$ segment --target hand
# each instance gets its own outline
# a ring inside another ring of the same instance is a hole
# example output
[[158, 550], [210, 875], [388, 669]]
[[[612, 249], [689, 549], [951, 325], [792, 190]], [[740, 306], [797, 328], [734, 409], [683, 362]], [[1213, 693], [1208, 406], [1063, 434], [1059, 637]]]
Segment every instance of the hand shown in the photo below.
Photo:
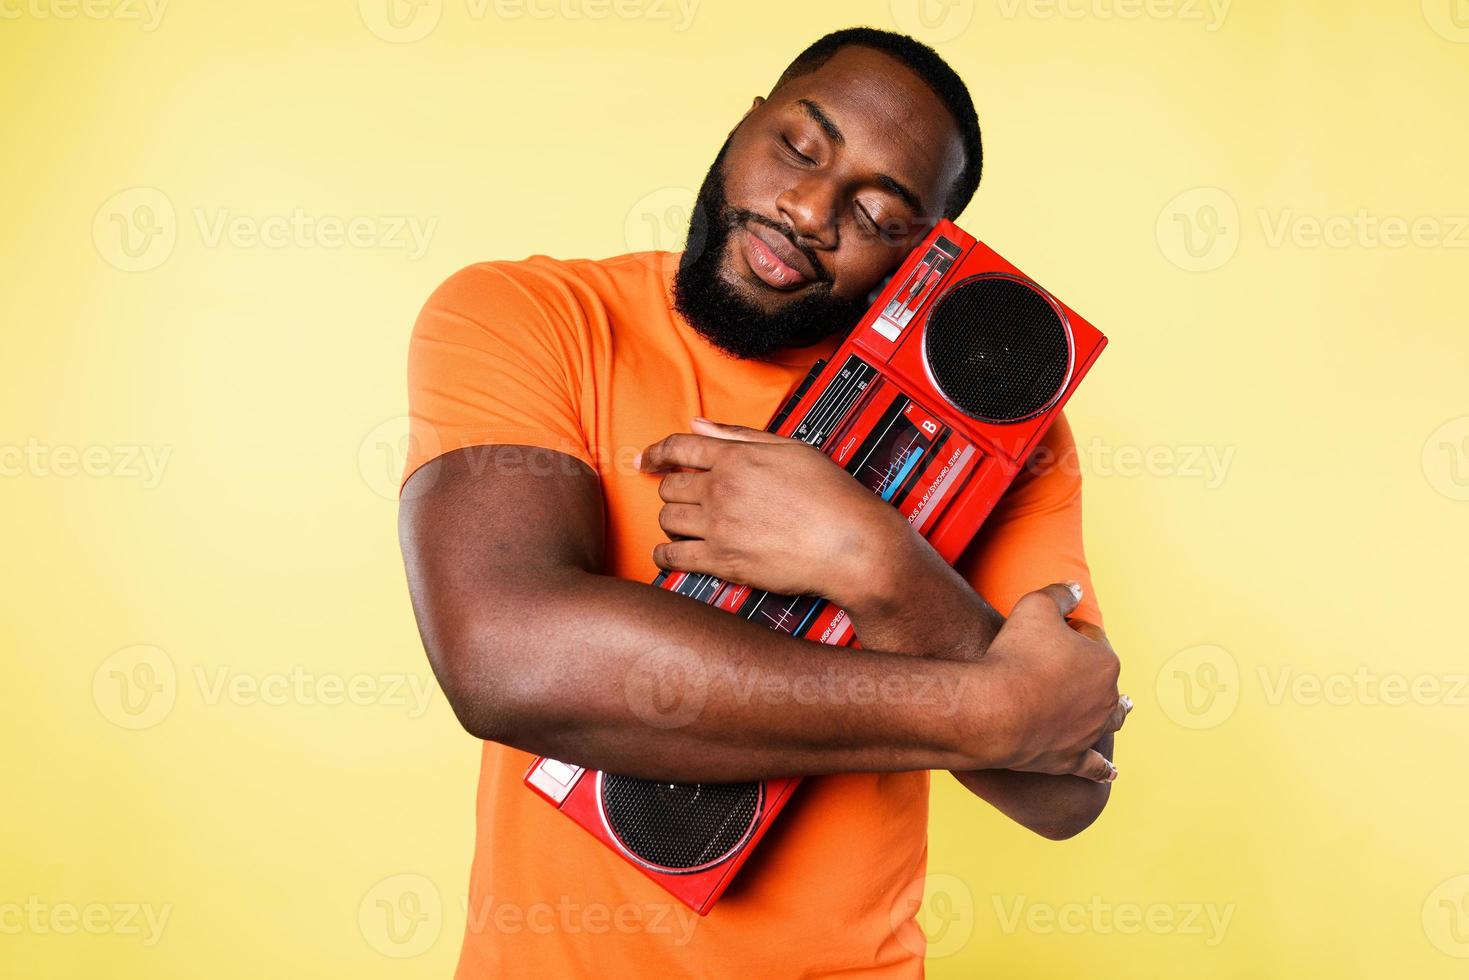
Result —
[[654, 547], [653, 559], [660, 568], [713, 574], [723, 579], [780, 594], [823, 596], [844, 607], [861, 602], [877, 587], [874, 575], [891, 543], [913, 533], [896, 510], [875, 496], [822, 452], [804, 443], [757, 430], [695, 418], [690, 433], [675, 433], [645, 448], [637, 460], [641, 472], [662, 474], [660, 525], [672, 540]]
[[1120, 729], [1132, 706], [1129, 698], [1119, 697], [1117, 683], [1121, 664], [1100, 630], [1087, 624], [1069, 625], [1064, 618], [1080, 601], [1080, 586], [1055, 584], [1022, 596], [979, 664], [992, 672], [991, 695], [1008, 699], [1007, 749], [997, 767], [1022, 771], [1078, 775], [1101, 783], [1115, 780], [1118, 771], [1094, 748], [1104, 736]]

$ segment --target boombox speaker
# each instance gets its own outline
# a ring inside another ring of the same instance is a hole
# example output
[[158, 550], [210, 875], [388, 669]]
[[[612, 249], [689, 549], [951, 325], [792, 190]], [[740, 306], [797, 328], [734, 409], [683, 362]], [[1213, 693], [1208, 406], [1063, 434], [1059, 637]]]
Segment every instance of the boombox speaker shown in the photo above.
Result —
[[[945, 220], [911, 253], [850, 336], [829, 360], [818, 363], [772, 419], [768, 430], [817, 446], [879, 497], [894, 504], [948, 562], [956, 562], [1107, 342], [1097, 330], [988, 247]], [[707, 915], [800, 782], [782, 779], [730, 784], [675, 784], [602, 773], [544, 757], [535, 760], [525, 779], [531, 788], [698, 913]], [[845, 613], [819, 597], [774, 595], [700, 573], [661, 573], [654, 584], [797, 637], [840, 646], [857, 642]]]

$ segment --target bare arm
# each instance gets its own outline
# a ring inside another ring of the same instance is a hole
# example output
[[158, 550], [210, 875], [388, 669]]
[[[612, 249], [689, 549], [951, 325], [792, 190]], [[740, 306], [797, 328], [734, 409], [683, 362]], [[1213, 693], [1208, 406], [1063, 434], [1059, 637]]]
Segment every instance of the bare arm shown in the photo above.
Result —
[[[895, 555], [891, 566], [908, 588], [889, 592], [903, 600], [871, 608], [854, 620], [854, 628], [862, 641], [913, 655], [970, 661], [982, 658], [1004, 625], [1004, 619], [930, 549], [917, 540], [901, 555]], [[1110, 794], [1110, 781], [1097, 781], [1072, 775], [1014, 771], [1006, 769], [956, 769], [951, 773], [962, 785], [1014, 821], [1053, 841], [1073, 837], [1092, 824], [1106, 807]], [[1090, 623], [1072, 621], [1072, 628], [1098, 643], [1107, 644], [1103, 631]], [[1108, 731], [1093, 748], [1110, 763], [1114, 758], [1114, 732]]]
[[[1041, 622], [1010, 657], [975, 663], [919, 659], [880, 650], [840, 650], [792, 639], [663, 590], [602, 575], [602, 505], [597, 477], [577, 460], [546, 450], [524, 449], [522, 466], [484, 466], [487, 449], [451, 452], [419, 469], [406, 486], [400, 514], [400, 536], [416, 615], [432, 666], [463, 726], [474, 735], [585, 765], [651, 778], [720, 781], [842, 771], [893, 771], [929, 768], [969, 769], [1031, 761], [1052, 750], [1069, 759], [1082, 739], [1111, 723], [1112, 709], [1099, 706], [1116, 672], [1094, 651], [1074, 645]], [[1011, 693], [1018, 670], [1045, 686], [1054, 675], [1087, 673], [1100, 695], [1062, 717], [1048, 704], [1035, 705]], [[918, 692], [948, 691], [949, 711], [915, 710], [911, 698]], [[681, 698], [691, 707], [664, 715], [650, 697]]]
[[[985, 745], [966, 743], [957, 726], [882, 700], [858, 709], [771, 695], [803, 676], [834, 676], [841, 685], [877, 687], [894, 672], [948, 687], [979, 686], [982, 673], [962, 664], [924, 663], [879, 651], [855, 655], [785, 637], [665, 590], [599, 575], [602, 558], [602, 505], [596, 475], [568, 457], [534, 466], [534, 457], [551, 451], [525, 449], [527, 465], [476, 476], [472, 449], [449, 454], [417, 471], [406, 490], [399, 527], [416, 614], [433, 668], [464, 727], [477, 736], [586, 765], [651, 778], [713, 781], [849, 770], [902, 770], [949, 766], [985, 754]], [[664, 728], [644, 692], [698, 706], [691, 718], [672, 711]], [[975, 711], [975, 730], [994, 725]], [[412, 480], [431, 488], [419, 494]]]

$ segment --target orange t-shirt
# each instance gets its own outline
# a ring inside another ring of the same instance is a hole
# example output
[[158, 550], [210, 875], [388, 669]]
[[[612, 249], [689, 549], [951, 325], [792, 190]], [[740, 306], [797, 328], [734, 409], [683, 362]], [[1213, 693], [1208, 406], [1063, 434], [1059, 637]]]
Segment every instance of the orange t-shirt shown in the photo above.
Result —
[[[701, 919], [522, 784], [532, 755], [489, 741], [483, 749], [467, 926], [457, 976], [602, 976], [709, 977], [922, 976], [925, 939], [914, 917], [925, 874], [928, 773], [844, 774], [807, 779], [730, 891]], [[704, 340], [672, 309], [670, 289], [678, 254], [654, 252], [596, 261], [536, 258], [472, 265], [451, 276], [429, 299], [415, 326], [410, 351], [411, 448], [403, 479], [435, 456], [472, 445], [512, 444], [552, 448], [584, 461], [598, 473], [606, 506], [606, 574], [647, 583], [657, 572], [650, 551], [660, 541], [658, 480], [633, 469], [637, 450], [688, 425], [692, 416], [760, 428], [816, 359], [833, 353], [840, 336], [807, 348], [782, 350], [766, 361], [732, 359]], [[1058, 465], [1021, 475], [958, 565], [968, 581], [1003, 613], [1027, 590], [1073, 578], [1087, 589], [1077, 617], [1101, 624], [1082, 548], [1080, 482], [1075, 465]], [[1062, 457], [1075, 446], [1064, 418], [1058, 418], [1046, 440], [1049, 451]]]

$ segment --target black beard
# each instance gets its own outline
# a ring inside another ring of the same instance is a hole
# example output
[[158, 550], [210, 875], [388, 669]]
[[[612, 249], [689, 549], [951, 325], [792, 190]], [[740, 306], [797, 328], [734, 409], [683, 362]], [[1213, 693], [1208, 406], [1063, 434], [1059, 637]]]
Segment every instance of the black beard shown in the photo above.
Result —
[[729, 207], [725, 192], [723, 162], [729, 145], [727, 140], [704, 179], [691, 217], [689, 235], [673, 284], [674, 307], [701, 336], [722, 350], [740, 359], [763, 358], [783, 347], [807, 347], [835, 333], [853, 328], [867, 310], [867, 304], [834, 298], [830, 282], [816, 282], [803, 287], [805, 293], [775, 312], [768, 312], [741, 295], [735, 286], [721, 279], [721, 266], [734, 233], [751, 221], [780, 229], [761, 216]]

